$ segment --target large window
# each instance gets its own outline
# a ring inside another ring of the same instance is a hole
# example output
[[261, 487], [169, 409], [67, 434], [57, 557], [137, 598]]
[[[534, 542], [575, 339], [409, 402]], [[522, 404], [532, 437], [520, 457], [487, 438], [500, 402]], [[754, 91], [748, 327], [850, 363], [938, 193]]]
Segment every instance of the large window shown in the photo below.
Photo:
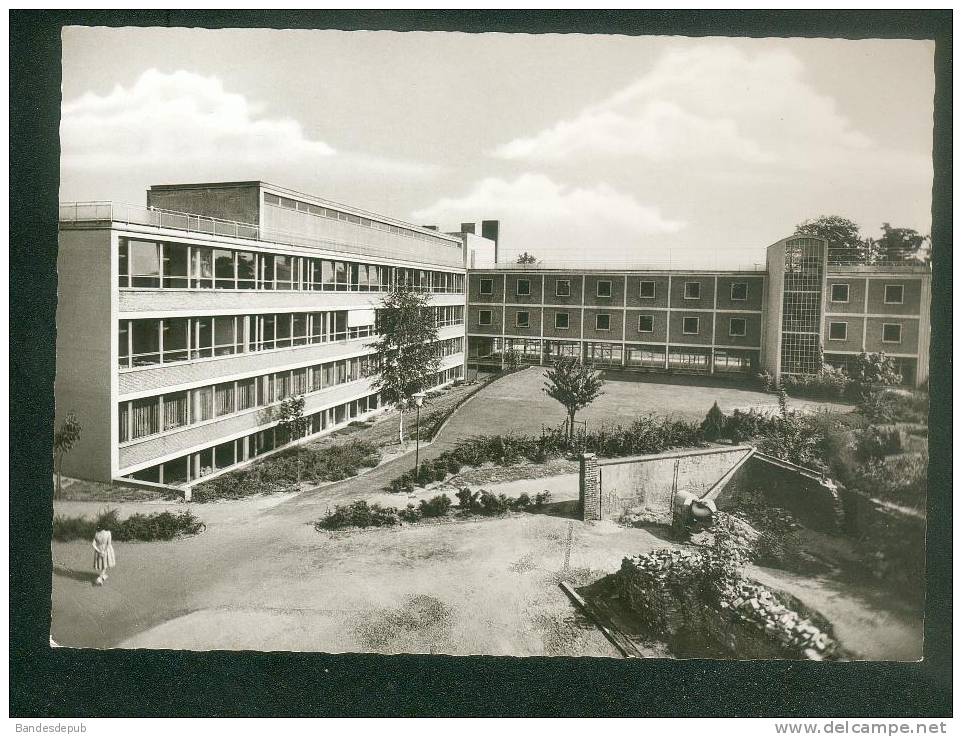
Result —
[[569, 329], [569, 317], [568, 313], [555, 313], [555, 329]]
[[160, 278], [161, 270], [161, 247], [159, 243], [129, 239], [125, 242], [127, 243], [130, 280], [130, 286], [135, 287], [160, 288], [161, 284]]
[[478, 324], [484, 326], [488, 326], [492, 324], [492, 310], [479, 310], [478, 315]]
[[690, 335], [697, 335], [699, 331], [699, 317], [683, 317], [683, 334]]
[[519, 279], [517, 282], [516, 292], [517, 296], [530, 296], [530, 280], [526, 279]]
[[655, 282], [650, 280], [641, 280], [639, 288], [639, 297], [646, 299], [654, 298], [656, 295]]
[[644, 333], [649, 333], [653, 332], [654, 323], [654, 319], [653, 315], [639, 315], [638, 331]]
[[526, 328], [529, 327], [529, 311], [518, 311], [516, 314], [516, 327]]
[[236, 281], [234, 251], [217, 249], [213, 251], [215, 279], [215, 287], [218, 289], [237, 289]]
[[829, 322], [829, 340], [845, 341], [847, 338], [847, 322]]
[[598, 297], [606, 298], [611, 297], [612, 291], [612, 282], [609, 280], [599, 280], [597, 283], [597, 288], [596, 293]]
[[885, 304], [903, 304], [904, 296], [904, 287], [900, 284], [885, 284], [884, 299]]
[[493, 293], [493, 279], [487, 278], [481, 278], [479, 281], [479, 294], [482, 296], [491, 296]]
[[887, 343], [901, 343], [902, 339], [902, 328], [901, 324], [883, 324], [882, 329], [882, 342]]
[[599, 331], [610, 331], [610, 315], [605, 313], [597, 314], [595, 322], [596, 322], [595, 328]]
[[729, 319], [729, 336], [734, 337], [744, 337], [746, 334], [746, 318], [736, 318], [734, 317]]
[[836, 283], [831, 285], [831, 301], [834, 303], [849, 303], [849, 283]]
[[556, 282], [555, 292], [556, 296], [563, 297], [569, 297], [571, 293], [570, 288], [570, 280], [563, 280], [559, 279]]
[[701, 282], [685, 282], [684, 289], [684, 299], [695, 300], [700, 299], [701, 295]]
[[168, 288], [187, 288], [189, 284], [189, 271], [188, 246], [181, 244], [165, 244], [163, 248], [163, 287]]
[[732, 301], [746, 301], [748, 294], [748, 284], [745, 282], [736, 282], [731, 284], [730, 293], [730, 297]]

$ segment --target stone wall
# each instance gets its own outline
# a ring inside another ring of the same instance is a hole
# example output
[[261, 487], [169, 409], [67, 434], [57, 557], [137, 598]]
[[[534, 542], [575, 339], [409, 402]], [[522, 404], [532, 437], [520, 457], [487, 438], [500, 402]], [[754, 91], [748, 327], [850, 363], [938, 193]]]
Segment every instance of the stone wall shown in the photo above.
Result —
[[698, 497], [707, 495], [728, 472], [741, 463], [752, 453], [752, 449], [746, 446], [675, 451], [669, 453], [613, 459], [599, 459], [593, 454], [585, 454], [581, 461], [580, 498], [584, 520], [617, 520], [624, 515], [638, 515], [655, 522], [671, 523], [673, 498], [676, 491], [687, 491]]

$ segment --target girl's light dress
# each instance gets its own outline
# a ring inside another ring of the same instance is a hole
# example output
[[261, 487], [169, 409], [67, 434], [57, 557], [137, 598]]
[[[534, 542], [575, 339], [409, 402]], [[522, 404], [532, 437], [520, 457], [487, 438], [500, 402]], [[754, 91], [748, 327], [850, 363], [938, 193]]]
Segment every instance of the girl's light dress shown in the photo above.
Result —
[[94, 568], [102, 573], [106, 573], [107, 569], [115, 566], [115, 555], [112, 543], [112, 533], [108, 530], [101, 530], [96, 532], [93, 543], [93, 547], [95, 551], [94, 562]]

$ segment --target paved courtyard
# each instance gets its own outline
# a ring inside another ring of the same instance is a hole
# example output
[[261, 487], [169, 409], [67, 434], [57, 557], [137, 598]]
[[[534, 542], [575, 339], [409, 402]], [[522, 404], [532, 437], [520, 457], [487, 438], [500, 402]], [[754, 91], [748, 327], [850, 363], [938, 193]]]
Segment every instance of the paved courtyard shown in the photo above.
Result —
[[[105, 588], [94, 587], [90, 542], [53, 543], [53, 637], [63, 646], [397, 652], [508, 655], [577, 655], [618, 657], [610, 643], [572, 607], [557, 583], [563, 578], [585, 584], [617, 569], [623, 557], [671, 544], [652, 532], [605, 523], [585, 524], [567, 517], [577, 497], [577, 477], [571, 474], [507, 484], [500, 490], [513, 494], [551, 489], [553, 503], [543, 513], [404, 526], [393, 529], [318, 534], [311, 524], [335, 504], [362, 498], [403, 507], [410, 499], [384, 493], [382, 486], [413, 463], [406, 455], [354, 479], [303, 492], [192, 506], [208, 527], [200, 536], [168, 542], [117, 544], [118, 565]], [[465, 405], [450, 421], [438, 441], [422, 451], [422, 458], [436, 455], [462, 437], [492, 431], [539, 432], [541, 422], [561, 422], [563, 411], [540, 392], [541, 371], [532, 369], [498, 380]], [[586, 414], [590, 422], [623, 421], [650, 410], [699, 419], [716, 398], [724, 410], [770, 403], [771, 396], [733, 388], [676, 386], [643, 382], [609, 382], [605, 394]], [[841, 625], [869, 649], [868, 658], [891, 652], [897, 642], [907, 642], [896, 655], [912, 657], [921, 638], [898, 612], [878, 615], [870, 604], [851, 600], [840, 583], [785, 580], [797, 591], [807, 588]], [[96, 502], [56, 502], [57, 514], [94, 516], [104, 505]], [[116, 505], [123, 515], [183, 507], [172, 502], [133, 502]]]

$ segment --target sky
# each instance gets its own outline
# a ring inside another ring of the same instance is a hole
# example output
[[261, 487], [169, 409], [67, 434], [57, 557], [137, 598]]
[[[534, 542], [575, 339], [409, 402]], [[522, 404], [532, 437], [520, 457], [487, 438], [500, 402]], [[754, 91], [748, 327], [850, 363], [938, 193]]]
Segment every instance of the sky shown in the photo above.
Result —
[[150, 184], [259, 179], [412, 222], [456, 231], [462, 221], [501, 220], [500, 252], [509, 258], [525, 250], [545, 261], [596, 261], [734, 266], [761, 262], [766, 246], [792, 233], [799, 222], [823, 214], [839, 214], [857, 222], [866, 236], [878, 236], [883, 221], [929, 233], [931, 219], [934, 44], [928, 41], [650, 37], [564, 34], [556, 35], [244, 30], [65, 28], [63, 36], [60, 200], [108, 200], [143, 203]]

